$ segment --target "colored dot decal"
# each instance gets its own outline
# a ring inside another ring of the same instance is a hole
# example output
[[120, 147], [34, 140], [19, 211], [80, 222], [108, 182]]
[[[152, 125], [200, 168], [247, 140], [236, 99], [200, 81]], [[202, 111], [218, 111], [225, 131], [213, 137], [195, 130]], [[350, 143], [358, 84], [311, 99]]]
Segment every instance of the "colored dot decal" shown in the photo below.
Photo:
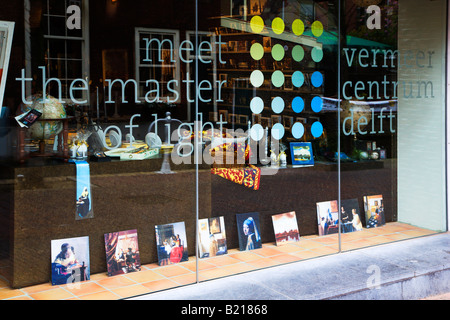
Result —
[[301, 87], [303, 85], [304, 81], [304, 77], [303, 73], [299, 71], [295, 71], [292, 76], [292, 84], [296, 87]]
[[259, 43], [253, 43], [250, 49], [250, 53], [251, 57], [255, 60], [259, 60], [262, 58], [264, 54], [264, 50], [263, 46]]
[[263, 84], [264, 80], [264, 76], [262, 72], [259, 70], [255, 70], [251, 73], [250, 78], [250, 80], [251, 84], [255, 87], [259, 87]]
[[262, 126], [259, 124], [254, 124], [250, 130], [250, 134], [251, 138], [255, 141], [259, 141], [263, 138], [264, 134], [264, 130]]
[[277, 140], [278, 140], [282, 139], [285, 133], [285, 131], [284, 127], [281, 123], [277, 123], [275, 124], [274, 124], [271, 130], [272, 137]]
[[300, 96], [299, 98], [298, 96], [294, 98], [292, 102], [292, 108], [295, 113], [301, 113], [303, 111], [304, 107], [304, 101]]
[[302, 123], [298, 122], [297, 122], [292, 126], [291, 131], [292, 134], [295, 139], [299, 139], [303, 137], [304, 133], [304, 127]]
[[271, 80], [273, 85], [278, 88], [282, 86], [283, 86], [285, 78], [283, 73], [279, 70], [272, 72]]
[[321, 73], [317, 71], [311, 75], [311, 84], [315, 87], [320, 87], [323, 83], [323, 77]]
[[273, 113], [279, 114], [284, 111], [285, 105], [284, 100], [280, 97], [275, 97], [272, 101], [271, 105]]
[[251, 100], [250, 104], [250, 108], [252, 112], [252, 113], [256, 114], [260, 114], [263, 110], [264, 108], [264, 104], [263, 100], [259, 97], [255, 97]]
[[281, 61], [284, 57], [285, 53], [284, 47], [283, 46], [279, 44], [275, 44], [272, 48], [271, 54], [272, 54], [273, 59], [277, 61]]
[[320, 62], [323, 58], [323, 53], [322, 49], [318, 47], [314, 47], [311, 52], [311, 57], [314, 62]]
[[311, 127], [311, 134], [316, 138], [320, 137], [322, 135], [323, 131], [323, 127], [321, 123], [317, 121], [313, 123]]
[[297, 45], [293, 47], [292, 52], [292, 56], [295, 61], [300, 62], [304, 57], [304, 50], [302, 46], [298, 45]]
[[264, 23], [263, 19], [259, 16], [255, 16], [250, 20], [250, 24], [251, 30], [255, 33], [260, 33], [263, 31], [264, 27]]
[[311, 102], [311, 109], [315, 112], [317, 113], [321, 111], [323, 106], [323, 101], [321, 97], [317, 96], [313, 98]]
[[316, 37], [320, 37], [323, 33], [323, 26], [321, 22], [319, 21], [314, 21], [311, 26], [311, 30], [314, 36]]
[[295, 19], [292, 24], [292, 30], [295, 35], [300, 36], [304, 31], [304, 23], [299, 19]]
[[284, 22], [281, 18], [277, 17], [278, 18], [273, 19], [272, 24], [272, 29], [274, 33], [279, 34], [283, 33], [285, 28], [285, 26]]

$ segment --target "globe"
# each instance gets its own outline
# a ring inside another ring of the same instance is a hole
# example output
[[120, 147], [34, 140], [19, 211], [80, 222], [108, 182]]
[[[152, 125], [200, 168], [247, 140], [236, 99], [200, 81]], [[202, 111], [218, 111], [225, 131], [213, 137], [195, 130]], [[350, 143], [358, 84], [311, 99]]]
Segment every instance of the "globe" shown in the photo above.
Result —
[[[42, 94], [36, 94], [27, 98], [27, 101], [31, 101], [31, 104], [26, 104], [22, 103], [20, 106], [20, 113], [26, 113], [32, 109], [36, 109], [42, 113], [41, 119], [56, 119], [60, 118], [62, 119], [66, 118], [66, 112], [64, 106], [55, 98], [49, 95], [48, 94], [45, 103]], [[39, 140], [48, 139], [62, 132], [63, 126], [61, 121], [38, 121], [29, 127], [27, 131], [31, 139]]]

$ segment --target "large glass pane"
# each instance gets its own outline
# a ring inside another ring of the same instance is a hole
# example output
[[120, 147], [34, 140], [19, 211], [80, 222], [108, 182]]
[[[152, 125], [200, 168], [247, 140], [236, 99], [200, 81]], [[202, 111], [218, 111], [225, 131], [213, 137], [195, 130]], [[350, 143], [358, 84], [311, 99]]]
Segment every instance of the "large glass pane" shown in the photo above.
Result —
[[338, 252], [338, 187], [337, 164], [330, 161], [337, 150], [337, 109], [333, 103], [337, 98], [337, 42], [329, 40], [331, 34], [337, 32], [336, 6], [310, 1], [222, 1], [212, 9], [202, 2], [199, 20], [203, 22], [200, 32], [209, 33], [213, 41], [214, 55], [210, 63], [200, 63], [199, 81], [216, 83], [212, 99], [200, 104], [203, 118], [211, 120], [204, 127], [204, 132], [214, 126], [215, 137], [209, 133], [203, 155], [211, 155], [211, 216], [205, 216], [199, 223], [199, 254], [206, 267], [200, 270], [200, 281]]
[[[342, 88], [341, 119], [341, 202], [343, 227], [342, 248], [347, 250], [419, 236], [445, 230], [445, 123], [445, 83], [444, 74], [445, 44], [445, 1], [430, 2], [420, 1], [347, 1], [342, 4], [341, 63]], [[433, 23], [424, 25], [421, 20], [433, 16]]]
[[[17, 55], [10, 70], [6, 103], [9, 116], [2, 124], [1, 145], [2, 154], [1, 255], [1, 273], [13, 289], [35, 286], [64, 293], [54, 299], [79, 298], [118, 299], [193, 283], [196, 279], [196, 213], [210, 214], [210, 167], [196, 172], [192, 154], [188, 154], [182, 163], [175, 163], [171, 155], [180, 142], [177, 132], [180, 125], [189, 122], [185, 87], [181, 87], [193, 63], [181, 63], [180, 42], [187, 32], [195, 32], [195, 1], [183, 1], [181, 6], [172, 1], [163, 7], [153, 1], [62, 1], [32, 0], [26, 44], [20, 35], [15, 43]], [[71, 18], [82, 18], [80, 37], [73, 39], [64, 18], [68, 4], [81, 7]], [[32, 109], [42, 112], [37, 122], [28, 127], [20, 127], [12, 116], [26, 112]], [[47, 3], [63, 17], [46, 16]], [[200, 194], [196, 190], [197, 180], [206, 186]], [[40, 289], [29, 294], [31, 298], [38, 299]], [[23, 64], [23, 56], [29, 57], [29, 63]], [[24, 20], [18, 20], [17, 25], [24, 25]], [[9, 18], [0, 13], [0, 20]], [[19, 9], [18, 16], [25, 17]], [[22, 76], [23, 80], [12, 80]]]

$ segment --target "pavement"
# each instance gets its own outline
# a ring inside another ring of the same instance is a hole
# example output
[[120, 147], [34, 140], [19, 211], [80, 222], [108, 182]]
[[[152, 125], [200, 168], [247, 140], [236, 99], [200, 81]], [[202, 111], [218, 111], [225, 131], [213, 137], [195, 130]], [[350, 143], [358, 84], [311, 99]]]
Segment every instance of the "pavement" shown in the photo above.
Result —
[[153, 293], [134, 297], [126, 300], [350, 300], [411, 300], [428, 299], [445, 300], [450, 299], [450, 232], [438, 234], [350, 251], [258, 270]]

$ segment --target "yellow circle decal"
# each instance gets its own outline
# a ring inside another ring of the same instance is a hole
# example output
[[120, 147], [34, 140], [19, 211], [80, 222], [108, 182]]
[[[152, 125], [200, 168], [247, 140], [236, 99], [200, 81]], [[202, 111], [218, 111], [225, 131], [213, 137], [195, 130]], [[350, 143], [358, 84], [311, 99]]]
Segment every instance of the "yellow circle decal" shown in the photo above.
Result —
[[255, 16], [251, 18], [250, 24], [251, 30], [255, 33], [260, 33], [263, 31], [264, 27], [264, 23], [263, 19], [259, 16]]
[[311, 30], [314, 36], [316, 37], [320, 37], [322, 34], [324, 30], [323, 31], [323, 26], [321, 22], [319, 21], [315, 21], [311, 26]]
[[300, 36], [304, 31], [304, 23], [299, 19], [295, 19], [292, 24], [292, 30], [295, 35]]
[[272, 22], [272, 29], [274, 33], [279, 34], [283, 33], [285, 28], [285, 26], [284, 22], [281, 18], [277, 17]]

